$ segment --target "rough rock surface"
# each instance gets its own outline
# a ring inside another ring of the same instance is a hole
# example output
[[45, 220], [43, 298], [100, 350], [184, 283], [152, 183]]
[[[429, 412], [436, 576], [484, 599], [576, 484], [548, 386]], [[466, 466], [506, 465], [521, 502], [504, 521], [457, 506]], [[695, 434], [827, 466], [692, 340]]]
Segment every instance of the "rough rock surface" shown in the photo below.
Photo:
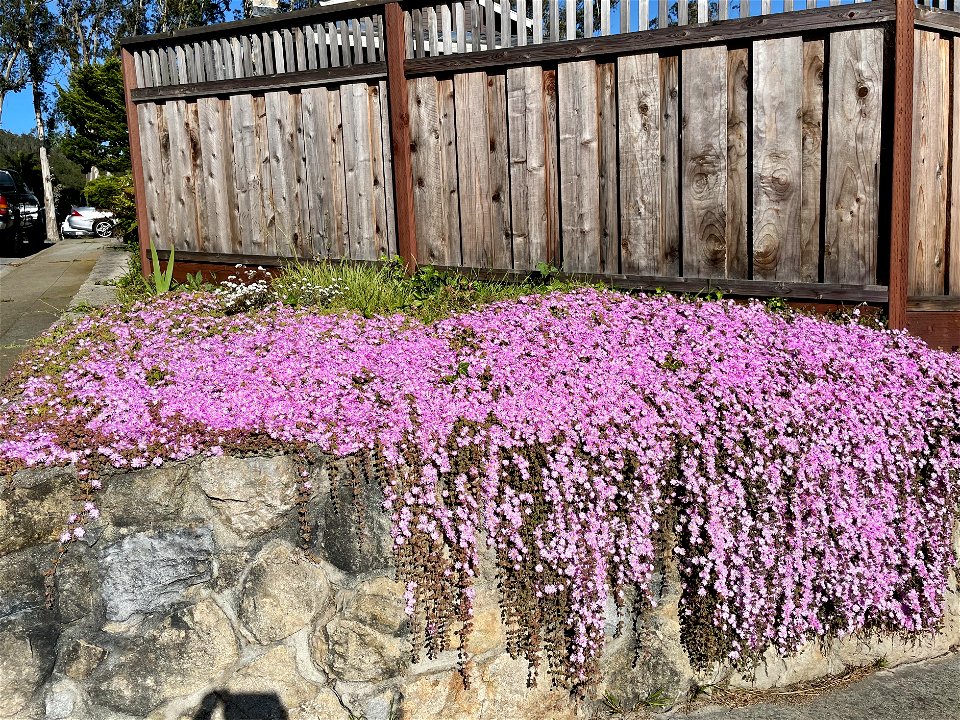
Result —
[[[805, 680], [884, 657], [890, 666], [939, 655], [960, 643], [960, 597], [954, 584], [942, 633], [913, 643], [894, 638], [846, 639], [824, 650], [813, 646], [786, 660], [771, 655], [752, 677], [737, 675], [722, 667], [700, 677], [693, 673], [679, 640], [676, 571], [663, 567], [656, 610], [643, 613], [635, 632], [613, 606], [608, 608], [607, 642], [596, 686], [581, 700], [552, 687], [545, 673], [528, 689], [526, 664], [507, 655], [496, 580], [489, 562], [482, 567], [476, 590], [474, 630], [467, 643], [470, 685], [465, 689], [453, 650], [413, 665], [401, 585], [392, 577], [389, 527], [376, 485], [362, 485], [365, 533], [362, 544], [357, 538], [352, 493], [344, 463], [320, 458], [308, 514], [313, 522], [309, 549], [301, 551], [295, 502], [298, 477], [290, 457], [196, 459], [107, 477], [98, 499], [104, 517], [88, 526], [84, 541], [72, 544], [58, 567], [52, 606], [45, 603], [44, 572], [58, 553], [54, 539], [73, 506], [78, 481], [72, 469], [22, 471], [0, 487], [0, 720], [194, 720], [198, 717], [246, 716], [295, 720], [397, 720], [569, 720], [598, 717], [605, 693], [631, 708], [653, 694], [671, 700], [684, 698], [692, 683], [726, 682], [764, 688]], [[330, 479], [339, 491], [331, 503]]]

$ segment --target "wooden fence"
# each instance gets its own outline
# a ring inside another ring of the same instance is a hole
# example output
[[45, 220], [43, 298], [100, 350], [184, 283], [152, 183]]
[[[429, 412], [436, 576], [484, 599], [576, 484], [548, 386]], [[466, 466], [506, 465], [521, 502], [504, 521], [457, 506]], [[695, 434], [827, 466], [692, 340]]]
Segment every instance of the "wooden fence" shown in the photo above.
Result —
[[951, 85], [960, 74], [960, 15], [949, 8], [916, 7], [906, 0], [855, 3], [791, 2], [624, 0], [560, 4], [546, 0], [474, 0], [438, 3], [363, 1], [125, 41], [123, 51], [141, 238], [190, 261], [273, 264], [286, 257], [368, 260], [399, 254], [411, 263], [523, 274], [544, 262], [623, 286], [695, 290], [716, 286], [734, 294], [828, 301], [887, 303], [893, 326], [909, 326], [942, 346], [960, 346], [960, 198], [960, 164], [951, 161], [960, 133], [960, 98]]

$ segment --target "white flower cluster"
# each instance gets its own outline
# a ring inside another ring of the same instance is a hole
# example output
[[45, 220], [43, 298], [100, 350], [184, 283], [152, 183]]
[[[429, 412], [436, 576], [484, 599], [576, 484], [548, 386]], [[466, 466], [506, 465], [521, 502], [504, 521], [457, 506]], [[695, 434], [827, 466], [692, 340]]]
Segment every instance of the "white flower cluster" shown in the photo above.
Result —
[[[330, 284], [320, 284], [307, 277], [301, 277], [292, 281], [282, 280], [275, 284], [271, 273], [262, 267], [254, 269], [243, 270], [237, 275], [231, 275], [214, 290], [214, 294], [220, 299], [225, 314], [234, 314], [262, 308], [276, 302], [299, 306], [320, 306], [327, 305], [346, 291], [347, 286], [338, 280]], [[238, 269], [243, 267], [237, 264]]]

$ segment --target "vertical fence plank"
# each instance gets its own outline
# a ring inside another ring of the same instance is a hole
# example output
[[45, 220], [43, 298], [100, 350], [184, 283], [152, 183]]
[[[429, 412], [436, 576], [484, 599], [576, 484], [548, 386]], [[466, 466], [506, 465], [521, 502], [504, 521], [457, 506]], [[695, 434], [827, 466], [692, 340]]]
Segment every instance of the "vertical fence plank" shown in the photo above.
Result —
[[511, 242], [513, 253], [513, 268], [520, 270], [534, 269], [539, 261], [546, 262], [547, 197], [543, 126], [544, 118], [543, 73], [541, 67], [508, 68], [507, 74], [511, 215]]
[[263, 254], [260, 246], [264, 240], [256, 231], [256, 225], [259, 221], [261, 189], [255, 137], [255, 121], [252, 96], [245, 94], [238, 94], [230, 97], [231, 128], [233, 141], [233, 189], [237, 198], [238, 208], [239, 236], [233, 245], [232, 252], [254, 255]]
[[951, 39], [952, 47], [952, 65], [950, 69], [950, 77], [952, 85], [951, 100], [951, 118], [950, 197], [949, 201], [950, 215], [948, 247], [949, 263], [949, 281], [948, 294], [954, 296], [960, 295], [960, 95], [957, 91], [957, 82], [960, 77], [960, 38], [955, 37]]
[[[384, 201], [385, 228], [387, 249], [386, 254], [391, 257], [397, 255], [397, 238], [396, 234], [393, 162], [393, 152], [391, 146], [391, 135], [389, 109], [388, 81], [380, 81], [378, 85], [380, 114], [380, 155], [382, 168], [381, 172]], [[409, 153], [409, 138], [406, 146]]]
[[553, 69], [543, 71], [544, 120], [543, 125], [543, 134], [545, 146], [545, 158], [547, 191], [546, 198], [547, 227], [546, 246], [546, 262], [557, 267], [561, 264], [560, 241], [561, 231], [560, 227], [559, 194], [559, 106], [557, 94], [557, 71]]
[[726, 276], [732, 278], [747, 278], [749, 273], [747, 232], [750, 203], [748, 197], [748, 160], [750, 63], [748, 48], [735, 48], [728, 51], [727, 106], [727, 235]]
[[568, 272], [598, 272], [600, 268], [600, 167], [598, 113], [597, 67], [594, 61], [560, 63], [557, 72], [559, 130], [563, 269]]
[[571, 40], [577, 37], [577, 17], [576, 4], [575, 0], [565, 0], [565, 36], [567, 40]]
[[542, 4], [543, 0], [533, 0], [532, 5], [532, 18], [533, 28], [532, 43], [538, 45], [543, 43], [544, 16]]
[[915, 94], [913, 138], [913, 174], [911, 216], [910, 276], [909, 295], [940, 295], [944, 293], [946, 236], [946, 176], [949, 85], [948, 42], [935, 32], [917, 31], [915, 35]]
[[510, 191], [507, 114], [506, 77], [505, 73], [487, 75], [487, 107], [489, 188], [491, 215], [491, 234], [485, 254], [489, 267], [496, 269], [510, 269], [512, 265], [512, 255], [510, 235]]
[[408, 97], [408, 83], [404, 75], [404, 61], [408, 54], [406, 16], [399, 3], [392, 2], [384, 7], [384, 16], [386, 43], [388, 122], [389, 131], [393, 198], [393, 217], [396, 222], [395, 232], [397, 253], [405, 262], [408, 272], [416, 267], [418, 255], [412, 162], [413, 142], [411, 135], [411, 103], [416, 99]]
[[453, 79], [458, 121], [456, 125], [457, 168], [459, 183], [460, 217], [461, 221], [463, 264], [469, 267], [482, 267], [485, 259], [484, 248], [491, 234], [490, 223], [491, 219], [488, 160], [487, 103], [486, 74], [482, 72], [456, 74]]
[[621, 269], [623, 273], [660, 276], [669, 274], [669, 253], [663, 246], [664, 237], [661, 231], [661, 206], [660, 59], [656, 53], [620, 57], [617, 61], [618, 71], [621, 216]]
[[551, 42], [557, 42], [560, 38], [560, 25], [559, 0], [553, 0], [550, 4], [550, 20], [549, 35]]
[[347, 244], [348, 236], [346, 196], [344, 192], [343, 145], [338, 93], [323, 87], [303, 89], [301, 108], [304, 130], [304, 144], [306, 155], [307, 182], [311, 189], [310, 204], [310, 225], [314, 254], [326, 258], [338, 259], [347, 257]]
[[255, 171], [258, 176], [258, 185], [260, 189], [259, 202], [254, 230], [262, 239], [259, 245], [265, 255], [278, 255], [276, 204], [273, 194], [271, 151], [265, 95], [253, 96], [254, 135]]
[[294, 256], [299, 243], [298, 228], [300, 224], [299, 211], [299, 200], [296, 194], [295, 163], [291, 162], [291, 158], [297, 157], [295, 129], [290, 116], [290, 93], [283, 91], [265, 93], [265, 102], [271, 173], [271, 195], [276, 213], [275, 229], [276, 233], [276, 253], [282, 256]]
[[443, 55], [449, 55], [453, 52], [452, 18], [451, 8], [446, 4], [441, 7], [441, 23], [443, 42]]
[[377, 258], [377, 248], [383, 244], [377, 234], [371, 146], [370, 107], [366, 83], [352, 83], [339, 86], [342, 117], [345, 183], [350, 242], [349, 256], [353, 259], [373, 260]]
[[452, 81], [426, 76], [408, 80], [414, 210], [416, 221], [419, 260], [426, 264], [437, 265], [461, 265], [459, 225], [455, 226], [451, 220], [458, 217], [459, 198], [456, 188], [456, 165], [451, 169], [445, 161], [446, 142], [452, 143], [453, 128], [449, 127], [449, 121], [441, 119], [446, 95], [452, 95]]
[[168, 124], [171, 140], [171, 161], [173, 168], [169, 178], [175, 187], [174, 199], [177, 218], [175, 227], [177, 231], [174, 241], [174, 247], [187, 251], [198, 251], [203, 247], [200, 232], [199, 203], [204, 200], [197, 194], [197, 184], [199, 164], [199, 150], [198, 121], [196, 115], [196, 104], [191, 102], [173, 101], [167, 103], [168, 115]]
[[874, 284], [876, 279], [879, 196], [879, 175], [883, 72], [882, 29], [865, 29], [831, 34], [830, 39], [828, 118], [826, 177], [824, 274], [826, 282]]
[[698, 82], [683, 82], [681, 87], [683, 120], [682, 153], [683, 272], [685, 277], [723, 277], [726, 267], [726, 218], [727, 196], [726, 188], [727, 124], [727, 52], [724, 46], [683, 50], [682, 55], [682, 77], [697, 78]]
[[801, 205], [801, 247], [800, 282], [818, 282], [820, 267], [820, 224], [821, 210], [820, 206], [822, 173], [822, 149], [824, 46], [824, 40], [815, 40], [804, 43], [802, 132], [803, 136]]
[[680, 173], [680, 113], [679, 60], [678, 56], [666, 56], [660, 58], [661, 116], [661, 188], [660, 246], [664, 254], [663, 265], [666, 269], [666, 274], [676, 276], [680, 274]]
[[600, 271], [609, 274], [620, 273], [619, 250], [619, 213], [618, 174], [617, 84], [615, 63], [603, 63], [597, 65], [598, 85], [598, 125], [600, 184]]
[[232, 191], [234, 185], [233, 172], [234, 164], [231, 141], [224, 131], [224, 122], [229, 129], [229, 102], [212, 96], [197, 99], [201, 169], [197, 185], [199, 197], [203, 198], [200, 230], [205, 236], [204, 248], [206, 252], [229, 253], [239, 239], [238, 214], [235, 195]]
[[466, 24], [464, 10], [464, 4], [461, 0], [454, 4], [456, 36], [456, 46], [458, 54], [466, 51]]
[[144, 190], [142, 197], [144, 218], [139, 218], [140, 206], [138, 202], [138, 220], [142, 249], [146, 249], [151, 241], [156, 248], [168, 248], [170, 244], [169, 232], [167, 218], [170, 206], [163, 171], [164, 167], [161, 146], [166, 145], [166, 153], [169, 153], [169, 143], [162, 106], [151, 103], [137, 105], [136, 109], [141, 141], [141, 162]]
[[803, 43], [799, 35], [789, 38], [755, 41], [753, 46], [754, 133], [753, 150], [753, 216], [754, 220], [753, 277], [757, 279], [800, 281], [800, 222], [802, 159], [801, 109], [803, 104]]

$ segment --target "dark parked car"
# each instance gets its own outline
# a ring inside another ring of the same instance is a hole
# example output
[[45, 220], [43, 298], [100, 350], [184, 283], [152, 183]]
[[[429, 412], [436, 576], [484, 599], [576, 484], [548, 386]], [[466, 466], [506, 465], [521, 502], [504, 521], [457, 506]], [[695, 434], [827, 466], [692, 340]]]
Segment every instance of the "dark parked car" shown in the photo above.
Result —
[[24, 184], [19, 174], [11, 170], [0, 169], [0, 246], [6, 249], [14, 249], [20, 244], [41, 244], [45, 236], [45, 216], [38, 199], [31, 189]]

